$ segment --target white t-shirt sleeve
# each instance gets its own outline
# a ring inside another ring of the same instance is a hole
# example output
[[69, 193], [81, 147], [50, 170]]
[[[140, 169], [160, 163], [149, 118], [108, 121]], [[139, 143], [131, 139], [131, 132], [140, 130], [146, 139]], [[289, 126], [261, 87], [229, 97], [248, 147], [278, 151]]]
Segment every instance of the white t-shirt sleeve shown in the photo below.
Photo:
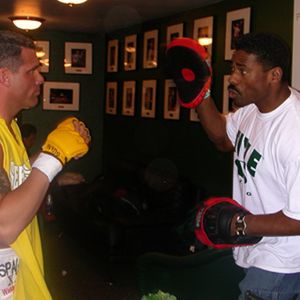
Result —
[[287, 202], [287, 204], [285, 208], [283, 208], [283, 213], [287, 216], [293, 219], [300, 220], [300, 157], [299, 159], [289, 163], [289, 164], [286, 169], [285, 173], [286, 183], [286, 187], [289, 192], [288, 191], [289, 198]]
[[229, 113], [226, 117], [226, 126], [227, 134], [233, 145], [235, 145], [235, 141], [237, 136], [240, 125], [243, 119], [256, 108], [255, 108], [254, 104], [250, 104], [250, 105], [240, 108], [234, 112], [233, 113]]
[[234, 145], [235, 141], [235, 136], [236, 138], [237, 131], [234, 120], [233, 115], [234, 115], [233, 113], [229, 113], [226, 117], [226, 126], [227, 134], [233, 145]]
[[226, 117], [226, 126], [227, 134], [233, 145], [235, 145], [235, 142], [238, 131], [239, 126], [241, 118], [242, 113], [242, 109], [240, 109], [233, 113], [229, 113]]

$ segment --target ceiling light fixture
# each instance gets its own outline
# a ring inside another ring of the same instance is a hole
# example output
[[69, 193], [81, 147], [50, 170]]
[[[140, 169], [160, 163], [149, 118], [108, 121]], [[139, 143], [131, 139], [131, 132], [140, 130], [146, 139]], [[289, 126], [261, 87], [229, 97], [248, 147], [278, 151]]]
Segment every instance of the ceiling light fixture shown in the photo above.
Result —
[[210, 37], [201, 37], [198, 39], [198, 43], [203, 46], [208, 46], [212, 44], [213, 39]]
[[45, 20], [45, 19], [37, 17], [21, 16], [13, 16], [8, 18], [13, 22], [16, 27], [27, 31], [30, 30], [34, 30], [40, 27], [41, 25]]
[[88, 0], [58, 0], [58, 1], [66, 4], [70, 6], [76, 5], [77, 4], [81, 4], [87, 1]]

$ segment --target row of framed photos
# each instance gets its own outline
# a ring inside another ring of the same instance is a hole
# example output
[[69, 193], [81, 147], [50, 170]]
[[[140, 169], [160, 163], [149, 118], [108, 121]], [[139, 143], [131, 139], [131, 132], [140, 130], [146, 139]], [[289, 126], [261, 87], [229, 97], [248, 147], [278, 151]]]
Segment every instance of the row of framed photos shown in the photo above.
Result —
[[[155, 118], [156, 114], [157, 84], [156, 80], [142, 80], [142, 88], [141, 97], [138, 97], [137, 99], [141, 99], [141, 117], [148, 118]], [[176, 120], [180, 119], [180, 107], [176, 85], [172, 79], [165, 79], [164, 84], [164, 110], [163, 108], [164, 119]], [[135, 110], [136, 106], [136, 81], [129, 80], [131, 81], [124, 81], [122, 90], [121, 113], [125, 116], [133, 116], [136, 114]], [[109, 81], [106, 85], [106, 97], [105, 110], [106, 114], [115, 115], [117, 114], [118, 98], [118, 81]], [[223, 99], [222, 112], [226, 114], [236, 109], [233, 105], [228, 96], [228, 91], [227, 91], [229, 75], [225, 75], [223, 85]], [[195, 110], [191, 108], [189, 117], [190, 121], [199, 121], [198, 116]]]
[[[70, 74], [92, 74], [92, 45], [93, 44], [89, 43], [65, 42], [65, 50], [64, 67], [65, 73]], [[35, 40], [37, 58], [39, 58], [41, 65], [40, 71], [43, 73], [49, 73], [50, 57], [50, 45], [49, 41]]]
[[[43, 87], [43, 109], [50, 110], [64, 110], [75, 111], [79, 110], [80, 88], [80, 84], [77, 82], [61, 82], [45, 81]], [[154, 118], [156, 113], [157, 80], [142, 80], [141, 110], [141, 117]], [[178, 96], [177, 89], [173, 80], [167, 78], [164, 82], [164, 118], [169, 119], [178, 120], [180, 117], [180, 106], [178, 100]], [[122, 106], [122, 114], [126, 116], [135, 116], [136, 90], [136, 81], [123, 81]], [[117, 81], [112, 81], [107, 83], [106, 88], [106, 105], [105, 110], [107, 114], [117, 115], [118, 91]], [[228, 91], [227, 91], [229, 75], [225, 75], [223, 81], [223, 99], [222, 112], [226, 114], [237, 109], [233, 105], [228, 96]], [[195, 111], [191, 109], [190, 114], [190, 121], [198, 121], [198, 117]]]
[[[157, 91], [156, 93], [157, 84], [157, 80], [143, 80], [142, 83], [141, 108], [141, 116], [147, 118], [155, 118], [156, 110], [156, 99]], [[164, 118], [169, 119], [179, 119], [180, 109], [176, 87], [173, 81], [169, 79], [165, 80], [164, 113]], [[123, 81], [122, 108], [122, 114], [126, 116], [135, 116], [136, 81]], [[117, 112], [118, 95], [117, 94], [118, 89], [117, 82], [116, 81], [112, 82], [107, 82], [106, 91], [106, 113], [115, 115]]]
[[[92, 74], [92, 43], [69, 42], [65, 42], [65, 56], [64, 63], [65, 73], [72, 74]], [[226, 21], [225, 56], [225, 60], [231, 59], [232, 52], [234, 48], [235, 40], [242, 34], [249, 32], [250, 28], [250, 18], [251, 8], [247, 7], [242, 9], [227, 12]], [[144, 32], [143, 51], [143, 68], [147, 69], [156, 68], [158, 65], [158, 29]], [[213, 17], [211, 16], [194, 20], [193, 39], [197, 40], [200, 42], [206, 40], [203, 44], [207, 49], [211, 57], [212, 52], [213, 32]], [[124, 71], [136, 70], [137, 44], [137, 35], [133, 34], [125, 37], [124, 50]], [[41, 62], [41, 72], [45, 73], [49, 72], [50, 56], [50, 45], [49, 41], [36, 40], [35, 42], [37, 49], [37, 55]], [[118, 72], [119, 41], [115, 39], [108, 41], [107, 62], [107, 72]], [[184, 23], [179, 23], [167, 27], [166, 44], [175, 38], [182, 37], [184, 32]], [[208, 45], [207, 41], [212, 41]]]
[[[250, 31], [250, 18], [251, 8], [247, 7], [241, 9], [228, 12], [226, 16], [225, 56], [225, 60], [230, 60], [232, 55], [236, 40], [242, 35]], [[143, 39], [143, 68], [148, 69], [157, 68], [158, 64], [158, 37], [159, 33], [158, 29], [144, 32]], [[213, 16], [210, 16], [194, 20], [193, 29], [193, 38], [205, 47], [211, 57], [212, 53], [213, 33]], [[128, 71], [136, 70], [137, 66], [137, 34], [133, 34], [124, 37], [123, 70]], [[107, 48], [107, 72], [119, 72], [119, 39], [112, 39], [108, 41]], [[183, 37], [184, 33], [184, 22], [167, 27], [166, 38], [166, 45], [175, 38]]]

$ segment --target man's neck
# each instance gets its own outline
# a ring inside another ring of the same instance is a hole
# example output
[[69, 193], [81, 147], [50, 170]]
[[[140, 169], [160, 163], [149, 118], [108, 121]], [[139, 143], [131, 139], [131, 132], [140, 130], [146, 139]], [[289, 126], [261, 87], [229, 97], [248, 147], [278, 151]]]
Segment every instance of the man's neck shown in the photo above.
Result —
[[291, 93], [291, 91], [289, 88], [288, 83], [284, 84], [282, 84], [279, 88], [270, 93], [266, 99], [265, 99], [260, 103], [256, 103], [256, 104], [258, 108], [261, 113], [266, 113], [270, 112], [274, 110], [287, 100]]

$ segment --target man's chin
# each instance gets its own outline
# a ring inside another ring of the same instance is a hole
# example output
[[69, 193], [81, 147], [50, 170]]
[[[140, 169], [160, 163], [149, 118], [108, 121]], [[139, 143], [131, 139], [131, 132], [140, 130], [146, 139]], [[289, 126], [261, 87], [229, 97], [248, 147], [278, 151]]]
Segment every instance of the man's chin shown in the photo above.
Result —
[[39, 103], [39, 97], [35, 97], [37, 98], [34, 98], [31, 104], [28, 108], [32, 108], [38, 105]]
[[238, 97], [233, 97], [235, 98], [231, 98], [233, 105], [238, 108], [245, 106], [245, 105], [244, 102], [243, 104], [241, 100], [240, 102]]
[[33, 102], [32, 104], [28, 105], [22, 109], [26, 110], [36, 107], [38, 105], [38, 101]]

